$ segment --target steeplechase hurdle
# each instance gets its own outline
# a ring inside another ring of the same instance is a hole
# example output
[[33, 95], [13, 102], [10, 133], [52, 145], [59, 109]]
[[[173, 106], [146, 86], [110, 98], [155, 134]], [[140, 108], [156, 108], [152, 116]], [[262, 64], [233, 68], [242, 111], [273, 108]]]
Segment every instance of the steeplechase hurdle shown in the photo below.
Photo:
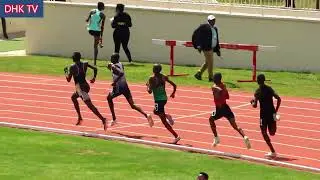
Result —
[[[257, 52], [260, 51], [272, 51], [276, 49], [276, 46], [265, 46], [259, 45], [241, 44], [221, 43], [220, 42], [220, 47], [223, 49], [238, 50], [243, 50], [252, 52], [252, 78], [249, 80], [238, 80], [238, 82], [256, 82], [257, 70]], [[193, 45], [191, 41], [186, 41], [170, 40], [156, 39], [152, 39], [152, 44], [169, 46], [170, 48], [170, 75], [168, 76], [184, 76], [189, 74], [175, 74], [174, 71], [174, 49], [176, 46], [189, 47], [193, 47]]]

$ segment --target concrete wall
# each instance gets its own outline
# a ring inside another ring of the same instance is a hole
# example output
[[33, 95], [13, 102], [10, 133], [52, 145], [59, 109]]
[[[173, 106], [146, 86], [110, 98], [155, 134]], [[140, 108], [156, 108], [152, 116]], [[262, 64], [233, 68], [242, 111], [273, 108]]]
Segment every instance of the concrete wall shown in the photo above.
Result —
[[[220, 38], [222, 42], [235, 43], [247, 43], [278, 46], [277, 52], [260, 52], [258, 55], [258, 68], [272, 70], [315, 71], [320, 71], [319, 52], [319, 48], [320, 36], [317, 35], [320, 29], [320, 21], [283, 18], [261, 17], [223, 14], [215, 12], [220, 33]], [[27, 54], [38, 54], [70, 56], [73, 51], [81, 51], [84, 56], [90, 58], [94, 57], [92, 48], [93, 40], [87, 33], [85, 19], [89, 10], [95, 7], [95, 4], [87, 5], [71, 4], [73, 5], [45, 3], [45, 18], [41, 19], [28, 19], [27, 28]], [[200, 12], [174, 11], [157, 8], [147, 9], [140, 7], [131, 7], [127, 6], [127, 12], [129, 12], [133, 20], [133, 27], [131, 30], [131, 37], [130, 46], [132, 53], [134, 59], [155, 62], [167, 63], [169, 53], [168, 48], [150, 44], [152, 38], [186, 40], [190, 40], [193, 30], [201, 23], [205, 21], [208, 12]], [[251, 68], [251, 54], [248, 52], [244, 52], [229, 50], [222, 50], [224, 61], [216, 59], [217, 66], [241, 68]], [[176, 64], [193, 64], [200, 65], [204, 58], [194, 50], [190, 48], [176, 48]], [[107, 59], [113, 53], [112, 29], [107, 21], [105, 30], [104, 41], [105, 47], [100, 50], [99, 58]], [[112, 17], [114, 10], [113, 6], [106, 8], [105, 12], [108, 17]], [[125, 56], [122, 52], [121, 57], [125, 60]]]
[[[9, 34], [14, 33], [21, 32], [26, 30], [26, 26], [25, 22], [26, 23], [25, 19], [17, 18], [6, 18], [7, 29], [7, 33]], [[4, 35], [3, 34], [2, 27], [1, 25], [0, 36]]]

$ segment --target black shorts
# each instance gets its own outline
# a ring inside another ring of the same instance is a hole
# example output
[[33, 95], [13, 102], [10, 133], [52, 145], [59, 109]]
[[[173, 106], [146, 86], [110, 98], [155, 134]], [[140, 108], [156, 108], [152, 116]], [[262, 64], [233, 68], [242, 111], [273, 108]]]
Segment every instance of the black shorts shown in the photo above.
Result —
[[155, 102], [154, 114], [158, 115], [156, 114], [161, 114], [165, 113], [165, 106], [167, 102], [167, 100], [164, 100], [160, 101], [155, 101]]
[[230, 108], [229, 105], [226, 104], [219, 107], [216, 107], [216, 111], [212, 113], [211, 117], [213, 120], [217, 120], [223, 117], [227, 118], [230, 122], [230, 120], [234, 120], [235, 117], [234, 114]]
[[110, 96], [113, 98], [117, 97], [121, 95], [124, 95], [127, 100], [132, 98], [131, 92], [128, 86], [126, 85], [124, 86], [113, 87], [112, 92], [110, 92]]
[[89, 30], [89, 34], [95, 37], [100, 37], [101, 35], [101, 31], [97, 31]]
[[262, 130], [266, 130], [268, 129], [270, 134], [273, 135], [274, 135], [277, 129], [277, 123], [274, 119], [273, 117], [273, 113], [271, 113], [268, 115], [260, 116], [260, 129]]

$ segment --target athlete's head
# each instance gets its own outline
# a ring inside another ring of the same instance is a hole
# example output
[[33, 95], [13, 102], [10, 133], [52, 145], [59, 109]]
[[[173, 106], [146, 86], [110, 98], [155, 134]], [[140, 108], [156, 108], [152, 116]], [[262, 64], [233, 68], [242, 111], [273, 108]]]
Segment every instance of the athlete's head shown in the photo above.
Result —
[[197, 180], [208, 180], [209, 178], [208, 174], [204, 172], [200, 172], [197, 178]]
[[213, 77], [213, 80], [215, 84], [220, 84], [222, 79], [222, 74], [220, 73], [215, 73]]
[[119, 54], [118, 53], [114, 53], [111, 57], [111, 62], [114, 64], [118, 63], [120, 58]]
[[154, 64], [153, 69], [153, 73], [158, 74], [160, 74], [162, 70], [162, 68], [161, 64]]
[[81, 53], [79, 52], [74, 52], [72, 58], [74, 63], [75, 62], [79, 62], [81, 58]]
[[257, 77], [257, 82], [259, 85], [263, 85], [265, 81], [265, 75], [263, 74], [259, 74]]
[[208, 23], [212, 26], [214, 26], [216, 21], [216, 19], [214, 15], [209, 15], [208, 18]]
[[117, 4], [116, 7], [116, 12], [119, 13], [125, 12], [124, 11], [124, 6], [125, 8], [124, 4]]
[[103, 2], [98, 2], [97, 7], [99, 11], [101, 11], [105, 9], [105, 6]]

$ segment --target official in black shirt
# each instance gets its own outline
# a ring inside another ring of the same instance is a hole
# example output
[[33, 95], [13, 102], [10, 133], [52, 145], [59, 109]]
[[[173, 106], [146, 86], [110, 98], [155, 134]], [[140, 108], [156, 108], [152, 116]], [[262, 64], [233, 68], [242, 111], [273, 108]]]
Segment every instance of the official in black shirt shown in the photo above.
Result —
[[[266, 154], [266, 158], [267, 157], [271, 158], [276, 156], [276, 153], [274, 149], [270, 139], [267, 133], [267, 128], [269, 131], [270, 136], [274, 136], [276, 132], [277, 128], [277, 113], [279, 109], [281, 103], [281, 99], [277, 93], [269, 86], [264, 83], [265, 81], [265, 77], [263, 74], [259, 74], [257, 78], [257, 83], [259, 84], [259, 88], [255, 91], [254, 98], [251, 102], [252, 106], [255, 108], [257, 107], [257, 103], [259, 100], [260, 106], [260, 128], [264, 139], [269, 147], [271, 151], [271, 152]], [[273, 98], [277, 99], [277, 105], [275, 109], [273, 102]]]
[[122, 44], [122, 46], [130, 63], [132, 62], [131, 54], [129, 49], [128, 48], [128, 44], [130, 37], [130, 32], [129, 28], [132, 27], [132, 24], [130, 15], [128, 13], [124, 12], [124, 5], [122, 4], [117, 4], [116, 9], [116, 15], [113, 17], [111, 25], [112, 25], [112, 28], [114, 28], [113, 38], [115, 46], [115, 53], [119, 53], [120, 49], [120, 45]]

